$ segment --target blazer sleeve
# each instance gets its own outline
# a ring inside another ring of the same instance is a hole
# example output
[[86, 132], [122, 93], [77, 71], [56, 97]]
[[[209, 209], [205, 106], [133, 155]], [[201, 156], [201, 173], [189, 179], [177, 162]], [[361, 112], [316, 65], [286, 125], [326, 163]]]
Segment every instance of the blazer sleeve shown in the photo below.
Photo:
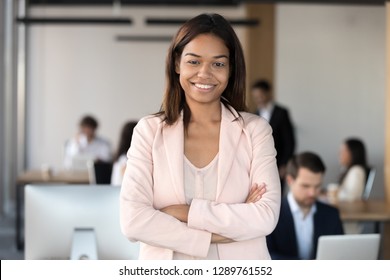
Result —
[[134, 131], [131, 146], [128, 152], [128, 160], [120, 195], [120, 219], [121, 229], [124, 235], [131, 241], [139, 241], [153, 246], [165, 248], [178, 252], [194, 256], [205, 257], [209, 249], [211, 238], [211, 233], [202, 230], [190, 228], [184, 223], [169, 215], [157, 210], [153, 206], [153, 158], [152, 151], [153, 141], [158, 129], [156, 124], [152, 124], [144, 119], [139, 122]]
[[295, 135], [293, 126], [289, 113], [287, 109], [284, 109], [282, 113], [283, 113], [282, 127], [280, 128], [281, 136], [280, 134], [281, 141], [283, 144], [282, 149], [283, 147], [283, 155], [281, 155], [280, 161], [282, 165], [286, 165], [288, 161], [292, 156], [294, 152], [295, 148]]
[[267, 183], [266, 192], [258, 202], [254, 203], [241, 203], [231, 204], [199, 199], [193, 199], [190, 208], [188, 219], [188, 223], [190, 227], [219, 234], [237, 241], [242, 241], [265, 236], [271, 233], [274, 229], [277, 223], [279, 217], [281, 194], [280, 182], [276, 162], [276, 153], [272, 136], [272, 130], [266, 122], [260, 119], [256, 119], [255, 123], [252, 123], [245, 129], [251, 142], [252, 152], [252, 158], [251, 169], [246, 171], [250, 173], [251, 183]]

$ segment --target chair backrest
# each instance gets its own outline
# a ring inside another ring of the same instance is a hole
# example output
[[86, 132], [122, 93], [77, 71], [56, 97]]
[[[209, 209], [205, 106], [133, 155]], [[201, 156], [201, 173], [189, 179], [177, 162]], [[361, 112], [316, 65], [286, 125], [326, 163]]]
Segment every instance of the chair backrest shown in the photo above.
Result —
[[97, 161], [92, 164], [89, 168], [90, 180], [91, 184], [110, 184], [111, 182], [111, 178], [113, 163], [111, 162], [107, 162]]
[[374, 168], [370, 168], [368, 171], [366, 183], [362, 196], [362, 200], [368, 200], [372, 189], [376, 173], [376, 169]]

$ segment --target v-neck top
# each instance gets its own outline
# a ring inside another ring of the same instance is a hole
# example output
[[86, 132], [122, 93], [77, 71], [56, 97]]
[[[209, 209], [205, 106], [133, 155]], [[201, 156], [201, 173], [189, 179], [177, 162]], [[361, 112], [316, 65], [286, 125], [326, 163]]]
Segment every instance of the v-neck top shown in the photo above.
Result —
[[218, 153], [211, 162], [207, 165], [201, 168], [197, 167], [191, 163], [185, 155], [184, 158], [184, 183], [186, 203], [190, 205], [193, 198], [205, 199], [214, 201], [216, 198], [217, 178], [218, 170]]
[[[196, 198], [208, 200], [215, 201], [216, 197], [217, 186], [218, 176], [218, 153], [211, 162], [207, 165], [201, 168], [197, 167], [191, 163], [185, 155], [184, 158], [184, 186], [186, 203], [189, 205], [192, 201], [192, 199]], [[219, 259], [218, 249], [217, 244], [211, 244], [209, 250], [207, 257], [204, 259]], [[174, 252], [173, 259], [200, 259], [191, 256], [176, 252]]]

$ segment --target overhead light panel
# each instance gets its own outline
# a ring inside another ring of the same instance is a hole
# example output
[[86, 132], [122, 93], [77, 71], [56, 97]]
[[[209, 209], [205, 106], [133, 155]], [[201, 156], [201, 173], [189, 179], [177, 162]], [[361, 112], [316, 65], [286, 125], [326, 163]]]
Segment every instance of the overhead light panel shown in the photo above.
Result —
[[[147, 18], [144, 22], [148, 25], [181, 25], [185, 23], [190, 18]], [[257, 19], [228, 19], [229, 22], [234, 26], [256, 26], [260, 24], [260, 21]]]
[[133, 23], [132, 19], [124, 17], [115, 17], [111, 18], [103, 17], [86, 17], [82, 18], [74, 17], [19, 17], [16, 19], [18, 23], [30, 25], [46, 25], [44, 24], [51, 25], [57, 25], [55, 24], [62, 25], [72, 24], [76, 25], [78, 24], [87, 25], [128, 25]]
[[120, 42], [125, 42], [129, 41], [136, 42], [169, 42], [171, 41], [173, 37], [172, 36], [168, 36], [148, 35], [118, 35], [117, 37], [116, 35], [116, 40]]

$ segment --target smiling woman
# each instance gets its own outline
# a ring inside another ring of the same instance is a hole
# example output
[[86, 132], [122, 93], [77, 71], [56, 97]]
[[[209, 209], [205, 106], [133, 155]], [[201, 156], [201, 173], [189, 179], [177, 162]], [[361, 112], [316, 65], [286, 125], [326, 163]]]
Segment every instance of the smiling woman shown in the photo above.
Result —
[[166, 70], [167, 85], [161, 109], [157, 114], [141, 119], [134, 131], [121, 191], [121, 222], [122, 230], [129, 240], [141, 242], [140, 259], [269, 259], [265, 236], [272, 232], [278, 220], [281, 198], [279, 177], [276, 165], [275, 152], [271, 129], [267, 122], [259, 117], [245, 112], [245, 64], [241, 45], [234, 31], [226, 19], [217, 14], [202, 14], [191, 19], [182, 26], [174, 38], [168, 52]]
[[211, 34], [203, 34], [198, 36], [192, 41], [186, 45], [184, 49], [176, 70], [180, 77], [180, 83], [185, 93], [186, 101], [190, 107], [194, 106], [198, 103], [204, 103], [201, 105], [219, 106], [221, 96], [227, 85], [229, 77], [229, 51], [221, 39]]

